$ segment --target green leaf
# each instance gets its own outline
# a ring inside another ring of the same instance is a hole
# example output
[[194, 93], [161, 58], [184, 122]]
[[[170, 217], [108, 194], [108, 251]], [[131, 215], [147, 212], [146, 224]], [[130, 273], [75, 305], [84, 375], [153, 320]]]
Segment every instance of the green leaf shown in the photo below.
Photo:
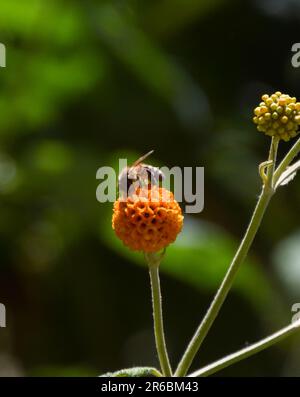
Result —
[[156, 369], [151, 367], [136, 367], [132, 368], [124, 369], [114, 372], [109, 372], [102, 375], [99, 376], [101, 377], [159, 377], [161, 376], [160, 372]]
[[285, 186], [286, 185], [295, 178], [296, 175], [300, 168], [300, 160], [297, 161], [297, 162], [290, 166], [282, 173], [277, 182], [275, 187], [276, 189], [281, 186]]

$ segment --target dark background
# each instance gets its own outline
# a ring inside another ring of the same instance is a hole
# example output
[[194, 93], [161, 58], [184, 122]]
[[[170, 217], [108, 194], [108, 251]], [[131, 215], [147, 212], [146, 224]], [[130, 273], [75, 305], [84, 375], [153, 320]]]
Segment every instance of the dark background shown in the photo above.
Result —
[[[112, 204], [102, 204], [96, 201], [96, 170], [105, 165], [116, 166], [119, 158], [135, 159], [151, 149], [156, 149], [149, 162], [154, 165], [205, 166], [205, 208], [201, 214], [186, 216], [184, 229], [176, 243], [169, 248], [161, 268], [166, 332], [172, 363], [177, 362], [219, 285], [248, 222], [259, 192], [258, 164], [267, 159], [269, 138], [258, 132], [252, 122], [252, 113], [262, 94], [279, 90], [300, 98], [300, 70], [291, 66], [292, 44], [300, 42], [299, 29], [300, 2], [296, 0], [200, 0], [154, 0], [84, 1], [0, 0], [0, 41], [7, 46], [7, 67], [0, 70], [0, 301], [7, 306], [7, 328], [0, 328], [0, 375], [94, 375], [136, 365], [157, 365], [152, 329], [150, 293], [147, 270], [141, 254], [134, 254], [122, 246], [111, 230]], [[299, 179], [280, 190], [271, 203], [248, 260], [241, 270], [235, 285], [194, 364], [195, 369], [273, 332], [291, 321], [293, 304], [300, 301], [299, 282], [300, 278]], [[219, 373], [224, 376], [300, 376], [299, 336]], [[281, 143], [280, 158], [292, 143]]]

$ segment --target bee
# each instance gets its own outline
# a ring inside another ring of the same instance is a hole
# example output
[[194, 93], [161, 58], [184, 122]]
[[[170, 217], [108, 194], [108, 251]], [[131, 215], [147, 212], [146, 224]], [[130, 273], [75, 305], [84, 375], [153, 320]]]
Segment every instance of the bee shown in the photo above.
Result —
[[152, 154], [155, 150], [152, 150], [147, 153], [134, 162], [131, 166], [124, 168], [119, 175], [118, 181], [119, 185], [119, 192], [124, 194], [125, 193], [128, 195], [130, 189], [134, 184], [134, 188], [140, 187], [151, 184], [157, 185], [164, 180], [164, 175], [160, 169], [156, 167], [143, 163], [144, 160]]

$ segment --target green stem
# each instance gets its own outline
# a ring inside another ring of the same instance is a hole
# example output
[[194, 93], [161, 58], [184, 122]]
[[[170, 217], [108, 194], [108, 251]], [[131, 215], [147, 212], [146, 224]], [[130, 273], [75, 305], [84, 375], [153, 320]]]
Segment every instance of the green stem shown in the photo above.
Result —
[[274, 183], [275, 185], [281, 175], [287, 168], [296, 156], [299, 154], [300, 150], [300, 138], [299, 138], [294, 145], [287, 154], [282, 161], [278, 167], [274, 174]]
[[189, 375], [191, 377], [205, 377], [215, 373], [233, 364], [249, 357], [271, 346], [293, 334], [300, 329], [300, 321], [297, 321], [275, 333], [260, 341], [236, 352], [225, 357]]
[[[232, 286], [240, 266], [246, 257], [260, 225], [266, 209], [273, 194], [272, 181], [274, 166], [269, 168], [267, 175], [268, 179], [266, 184], [263, 186], [262, 191], [253, 214], [249, 225], [242, 241], [219, 289], [217, 292], [211, 305], [188, 346], [175, 372], [175, 376], [185, 376], [195, 356], [218, 314]], [[269, 155], [269, 160], [275, 163], [278, 145], [278, 141], [273, 139], [272, 142]]]
[[172, 372], [167, 352], [165, 338], [164, 334], [163, 319], [162, 310], [161, 293], [159, 275], [159, 260], [156, 259], [154, 255], [150, 254], [145, 255], [149, 265], [149, 270], [151, 283], [152, 297], [154, 328], [155, 338], [157, 351], [162, 373], [165, 376], [172, 376]]
[[269, 156], [269, 161], [272, 161], [272, 165], [268, 168], [267, 176], [267, 180], [265, 184], [265, 188], [267, 189], [271, 189], [273, 192], [274, 186], [275, 184], [273, 179], [275, 171], [276, 162], [278, 149], [279, 141], [279, 139], [273, 137], [272, 140], [270, 147]]

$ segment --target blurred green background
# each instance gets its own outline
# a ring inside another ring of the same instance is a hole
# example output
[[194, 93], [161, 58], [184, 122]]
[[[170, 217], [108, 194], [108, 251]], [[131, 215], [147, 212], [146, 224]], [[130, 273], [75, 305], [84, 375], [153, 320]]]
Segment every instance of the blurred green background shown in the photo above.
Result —
[[[296, 0], [185, 0], [53, 1], [31, 0], [0, 0], [0, 40], [7, 47], [7, 68], [0, 68], [0, 253], [0, 301], [7, 306], [7, 328], [0, 328], [0, 375], [94, 375], [136, 365], [157, 365], [152, 328], [149, 282], [142, 255], [129, 252], [114, 236], [110, 224], [112, 204], [99, 204], [96, 199], [96, 170], [103, 165], [116, 165], [120, 156], [133, 160], [151, 149], [156, 149], [151, 161], [152, 165], [205, 166], [205, 209], [200, 215], [186, 215], [184, 230], [174, 245], [170, 247], [161, 268], [166, 331], [172, 363], [178, 361], [220, 282], [247, 224], [259, 192], [258, 164], [266, 159], [269, 139], [256, 131], [252, 121], [252, 111], [262, 94], [279, 90], [300, 98], [300, 70], [291, 66], [292, 44], [299, 41], [300, 3]], [[291, 321], [293, 304], [300, 301], [300, 234], [299, 215], [300, 183], [297, 179], [286, 188], [280, 190], [271, 203], [247, 263], [241, 270], [236, 284], [194, 364], [195, 369], [277, 330]], [[221, 372], [222, 376], [300, 376], [300, 339], [296, 337]], [[280, 148], [280, 158], [291, 144], [283, 143]]]

